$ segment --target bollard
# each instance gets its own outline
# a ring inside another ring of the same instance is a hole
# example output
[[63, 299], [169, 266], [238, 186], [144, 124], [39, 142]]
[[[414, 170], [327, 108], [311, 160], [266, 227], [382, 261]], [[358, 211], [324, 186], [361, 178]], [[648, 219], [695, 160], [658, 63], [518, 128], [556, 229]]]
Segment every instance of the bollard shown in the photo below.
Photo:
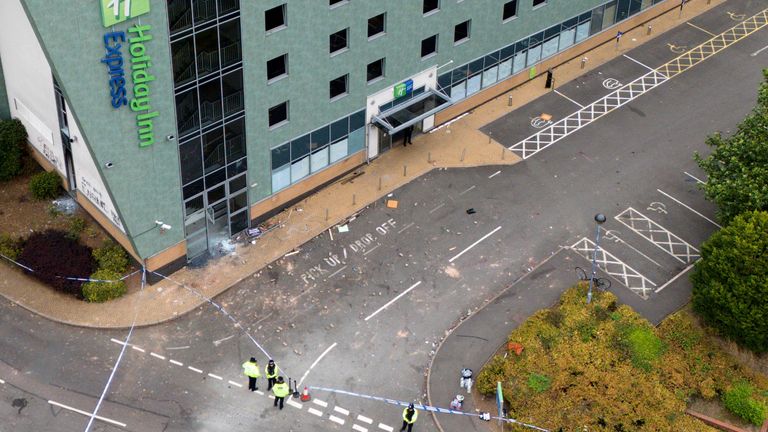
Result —
[[492, 134], [493, 133], [489, 132], [489, 137], [488, 135], [489, 140], [488, 143], [491, 144], [492, 142]]
[[431, 164], [432, 162], [431, 156], [431, 152], [428, 152], [428, 164]]
[[329, 219], [329, 212], [328, 208], [326, 208], [325, 213], [325, 221], [327, 222]]
[[504, 148], [502, 148], [501, 156], [501, 160], [505, 160], [505, 153], [506, 153]]
[[464, 148], [461, 155], [460, 161], [462, 162], [464, 161], [466, 152], [466, 148]]
[[651, 35], [653, 27], [652, 25], [648, 25], [647, 28], [647, 35]]
[[585, 65], [588, 60], [588, 58], [587, 57], [583, 57], [581, 60], [581, 69], [584, 69], [585, 67]]
[[508, 97], [508, 106], [512, 106], [513, 104], [513, 98], [511, 94]]
[[380, 176], [379, 179], [378, 190], [381, 191], [382, 189], [382, 179]]
[[407, 165], [404, 165], [403, 168], [403, 176], [406, 177], [407, 175]]
[[356, 194], [353, 194], [352, 205], [355, 206], [356, 204]]

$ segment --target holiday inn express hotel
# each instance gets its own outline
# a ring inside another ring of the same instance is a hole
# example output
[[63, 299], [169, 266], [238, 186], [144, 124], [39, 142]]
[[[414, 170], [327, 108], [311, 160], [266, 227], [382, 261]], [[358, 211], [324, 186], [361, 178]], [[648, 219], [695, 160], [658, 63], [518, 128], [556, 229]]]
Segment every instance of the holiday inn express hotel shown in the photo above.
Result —
[[423, 133], [616, 36], [618, 30], [639, 25], [681, 3], [677, 0], [1, 0], [0, 5], [0, 117], [20, 118], [28, 131], [30, 148], [43, 166], [60, 174], [69, 193], [135, 257], [153, 270], [178, 268], [215, 250], [218, 244], [267, 218], [386, 151], [406, 128]]

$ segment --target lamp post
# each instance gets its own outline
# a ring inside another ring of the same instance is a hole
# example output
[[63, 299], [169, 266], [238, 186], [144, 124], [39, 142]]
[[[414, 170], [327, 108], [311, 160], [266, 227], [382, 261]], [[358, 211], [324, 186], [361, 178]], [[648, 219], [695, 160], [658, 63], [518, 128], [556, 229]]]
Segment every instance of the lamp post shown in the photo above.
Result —
[[587, 304], [590, 304], [592, 299], [592, 290], [595, 278], [596, 278], [596, 272], [597, 268], [596, 263], [597, 254], [600, 246], [600, 226], [606, 221], [606, 217], [603, 213], [599, 213], [595, 215], [594, 219], [596, 223], [596, 239], [594, 251], [593, 256], [591, 274], [589, 281], [589, 287], [587, 295]]

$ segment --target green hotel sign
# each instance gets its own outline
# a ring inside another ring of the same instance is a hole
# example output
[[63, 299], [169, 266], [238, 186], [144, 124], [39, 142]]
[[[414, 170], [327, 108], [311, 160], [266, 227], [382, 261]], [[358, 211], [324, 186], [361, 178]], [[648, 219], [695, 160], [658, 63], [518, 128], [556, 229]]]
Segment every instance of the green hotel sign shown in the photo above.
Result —
[[150, 0], [99, 0], [101, 7], [103, 26], [110, 27], [150, 12]]

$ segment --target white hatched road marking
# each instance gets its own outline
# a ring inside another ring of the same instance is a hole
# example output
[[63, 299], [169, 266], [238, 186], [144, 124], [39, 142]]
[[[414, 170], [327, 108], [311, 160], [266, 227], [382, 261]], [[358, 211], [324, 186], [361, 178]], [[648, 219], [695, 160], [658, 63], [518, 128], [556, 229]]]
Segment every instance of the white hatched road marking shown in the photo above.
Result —
[[347, 410], [343, 408], [336, 406], [335, 406], [333, 410], [345, 416], [349, 415], [350, 412]]
[[162, 360], [166, 360], [166, 357], [155, 353], [154, 352], [150, 352], [150, 355], [154, 357]]
[[346, 421], [333, 415], [330, 415], [329, 418], [332, 421], [339, 424], [340, 425], [344, 425]]
[[358, 415], [357, 417], [357, 421], [358, 420], [365, 423], [372, 424], [373, 422], [373, 420], [367, 417], [360, 415]]
[[368, 432], [368, 429], [364, 427], [360, 426], [356, 424], [353, 424], [352, 429], [359, 432]]
[[682, 263], [689, 264], [697, 260], [700, 256], [697, 249], [649, 218], [633, 208], [630, 207], [621, 213], [615, 216], [615, 219], [652, 243]]
[[619, 237], [618, 236], [618, 231], [612, 230], [606, 230], [599, 228], [605, 232], [604, 239], [608, 241], [613, 241], [616, 243], [620, 243], [628, 247], [632, 250], [645, 258], [659, 267], [663, 267], [661, 264], [654, 260], [631, 245]]
[[[94, 414], [62, 404], [51, 400], [49, 400], [48, 403], [55, 406], [78, 413], [79, 414], [90, 417]], [[93, 416], [95, 419], [118, 426], [119, 426], [124, 428], [128, 426], [124, 423], [104, 417], [96, 415], [97, 416]]]
[[143, 349], [139, 347], [134, 345], [135, 346], [131, 346], [132, 349], [143, 353], [147, 352]]
[[313, 403], [314, 403], [322, 407], [326, 408], [328, 405], [328, 403], [319, 399], [313, 399]]
[[183, 366], [183, 363], [176, 361], [177, 360], [170, 359], [169, 362], [175, 365], [179, 366]]
[[195, 368], [191, 366], [188, 366], [188, 369], [201, 374], [203, 373], [203, 371], [199, 369]]
[[[620, 280], [629, 289], [644, 299], [648, 298], [649, 292], [657, 285], [601, 247], [598, 252], [596, 262], [599, 267], [608, 274]], [[570, 247], [590, 262], [593, 258], [595, 247], [595, 243], [585, 237]]]
[[287, 399], [286, 402], [289, 405], [293, 407], [298, 409], [302, 409], [303, 407], [303, 405], [294, 401], [291, 399]]
[[242, 388], [243, 386], [242, 384], [235, 382], [231, 380], [229, 380], [228, 383], [237, 387]]
[[387, 432], [393, 432], [394, 429], [392, 427], [382, 423], [379, 423], [378, 426], [381, 429]]
[[319, 417], [322, 417], [323, 414], [322, 411], [320, 411], [314, 408], [310, 407], [308, 410], [308, 412]]
[[224, 379], [220, 376], [210, 373], [207, 374], [207, 375], [212, 378], [219, 380], [223, 380]]
[[682, 271], [676, 275], [671, 279], [663, 285], [656, 290], [655, 289], [655, 293], [657, 293], [661, 291], [681, 276], [685, 274], [687, 272], [694, 267], [694, 264], [692, 264], [688, 266]]

